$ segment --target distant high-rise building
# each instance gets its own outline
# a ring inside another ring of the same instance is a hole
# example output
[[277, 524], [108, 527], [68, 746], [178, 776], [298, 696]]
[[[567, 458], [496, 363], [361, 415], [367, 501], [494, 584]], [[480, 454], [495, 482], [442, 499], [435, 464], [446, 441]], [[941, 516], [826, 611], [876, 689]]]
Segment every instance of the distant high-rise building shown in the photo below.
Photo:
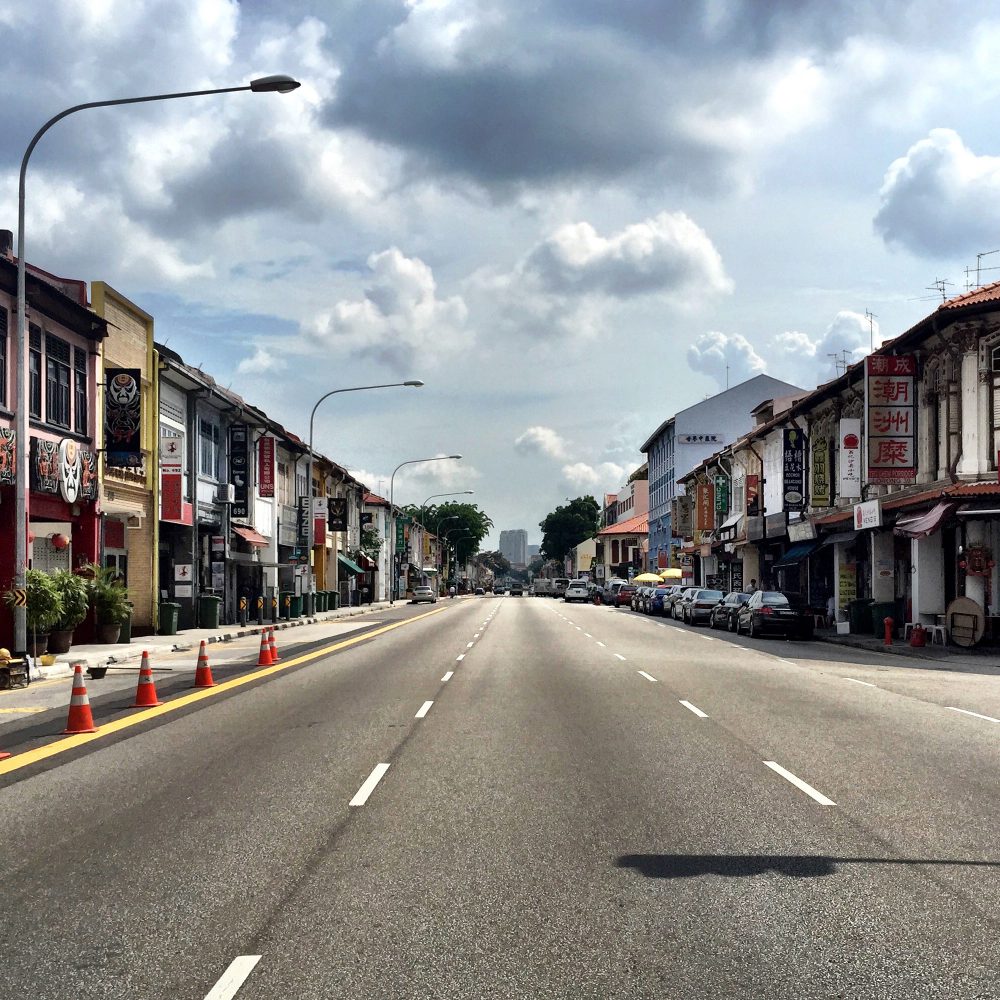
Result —
[[527, 533], [525, 529], [511, 529], [500, 531], [500, 553], [509, 561], [512, 566], [527, 566]]
[[540, 545], [536, 544], [529, 544], [527, 547], [527, 560], [529, 564], [534, 559], [540, 555]]

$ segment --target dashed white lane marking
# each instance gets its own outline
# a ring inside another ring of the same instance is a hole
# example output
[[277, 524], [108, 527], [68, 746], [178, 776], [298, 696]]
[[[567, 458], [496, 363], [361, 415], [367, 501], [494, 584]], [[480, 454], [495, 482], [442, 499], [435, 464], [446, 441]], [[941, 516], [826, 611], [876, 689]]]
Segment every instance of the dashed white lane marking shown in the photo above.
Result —
[[481, 632], [478, 632], [474, 634], [474, 640], [479, 638], [481, 634]]
[[592, 635], [589, 633], [584, 633], [585, 636], [589, 638], [592, 638]]
[[643, 670], [639, 670], [638, 673], [646, 679], [651, 682], [657, 682], [657, 679]]
[[707, 714], [702, 711], [691, 703], [685, 700], [680, 700], [680, 703], [700, 718], [708, 718]]
[[460, 655], [456, 657], [456, 661], [459, 662], [463, 660], [464, 660], [465, 654], [460, 654]]
[[875, 688], [877, 686], [871, 683], [862, 681], [854, 678], [846, 677], [844, 680], [852, 682], [858, 684]]
[[763, 761], [763, 763], [822, 805], [832, 806], [837, 804], [814, 788], [775, 762], [771, 761]]
[[378, 763], [369, 776], [349, 803], [349, 807], [363, 806], [381, 779], [390, 767], [389, 763]]
[[577, 625], [578, 626], [574, 626], [576, 629], [582, 631], [582, 629], [581, 627]]
[[947, 706], [949, 710], [955, 711], [988, 721], [1000, 723], [1000, 719], [958, 708], [950, 706]]
[[421, 707], [416, 714], [415, 718], [421, 719], [426, 716], [430, 708], [433, 704], [433, 701], [425, 701]]
[[598, 640], [597, 639], [596, 644], [602, 647], [606, 648], [606, 644]]
[[453, 676], [454, 672], [453, 671], [449, 671], [444, 674], [442, 678], [441, 677], [442, 682], [447, 682]]
[[612, 654], [617, 658], [622, 661], [625, 661], [626, 659], [624, 656], [618, 653]]
[[237, 956], [206, 996], [204, 1000], [231, 1000], [246, 980], [256, 965], [262, 959], [260, 955]]
[[472, 648], [474, 644], [474, 642], [469, 642], [467, 645], [467, 649]]
[[662, 627], [666, 628], [667, 627], [664, 623], [658, 622], [656, 623], [655, 623], [658, 627]]

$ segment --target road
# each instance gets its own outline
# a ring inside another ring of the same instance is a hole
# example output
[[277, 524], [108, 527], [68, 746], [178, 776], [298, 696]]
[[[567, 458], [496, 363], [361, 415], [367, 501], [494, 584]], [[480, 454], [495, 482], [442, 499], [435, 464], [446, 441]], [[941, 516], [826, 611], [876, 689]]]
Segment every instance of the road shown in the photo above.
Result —
[[42, 1000], [396, 998], [997, 998], [1000, 951], [1000, 679], [922, 669], [886, 657], [821, 645], [737, 637], [602, 607], [506, 596], [383, 611], [350, 635], [311, 633], [266, 677], [234, 660], [221, 687], [192, 702], [185, 686], [169, 690], [166, 711], [145, 717], [112, 691], [94, 705], [99, 724], [118, 720], [119, 730], [60, 743], [65, 710], [15, 718], [0, 727], [0, 745], [16, 754], [0, 764], [5, 946], [0, 996]]

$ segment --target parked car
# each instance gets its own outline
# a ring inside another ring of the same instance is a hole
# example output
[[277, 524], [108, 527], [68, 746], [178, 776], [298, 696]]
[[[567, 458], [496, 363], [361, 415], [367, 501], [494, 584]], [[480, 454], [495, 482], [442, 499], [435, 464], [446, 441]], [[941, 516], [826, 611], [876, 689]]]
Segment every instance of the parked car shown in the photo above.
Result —
[[636, 590], [636, 586], [631, 584], [625, 583], [620, 586], [615, 593], [614, 602], [615, 607], [630, 606], [632, 598]]
[[419, 585], [413, 587], [411, 603], [436, 603], [438, 598], [434, 590], [429, 586]]
[[563, 596], [566, 603], [570, 603], [578, 601], [585, 603], [589, 602], [590, 596], [587, 580], [574, 580], [569, 582], [564, 591]]
[[750, 637], [772, 634], [809, 639], [813, 638], [814, 618], [802, 594], [771, 591], [757, 591], [751, 595], [748, 601], [738, 610], [736, 633], [746, 632]]
[[637, 610], [644, 614], [648, 614], [651, 598], [657, 587], [650, 585], [648, 585], [641, 588], [642, 594]]
[[710, 627], [735, 631], [737, 613], [740, 606], [750, 598], [750, 593], [744, 592], [731, 592], [726, 594], [723, 600], [713, 608], [709, 621]]
[[672, 616], [672, 609], [673, 605], [683, 594], [687, 588], [681, 585], [670, 585], [663, 602], [663, 615], [668, 617]]
[[502, 596], [505, 592], [505, 587], [502, 585], [494, 585], [493, 591], [494, 595], [498, 596]]
[[683, 610], [683, 620], [691, 625], [709, 621], [712, 611], [724, 597], [723, 592], [719, 590], [709, 589], [697, 589], [691, 597], [685, 604]]
[[687, 587], [682, 592], [673, 602], [671, 606], [671, 615], [676, 620], [683, 620], [683, 613], [685, 604], [698, 589], [693, 587]]
[[478, 596], [485, 596], [485, 591], [483, 587], [475, 587], [474, 594]]
[[637, 611], [641, 610], [641, 603], [647, 588], [644, 586], [637, 586], [630, 600], [630, 606], [633, 611]]
[[669, 592], [669, 587], [654, 587], [648, 599], [646, 609], [646, 614], [662, 616], [664, 612], [664, 600]]

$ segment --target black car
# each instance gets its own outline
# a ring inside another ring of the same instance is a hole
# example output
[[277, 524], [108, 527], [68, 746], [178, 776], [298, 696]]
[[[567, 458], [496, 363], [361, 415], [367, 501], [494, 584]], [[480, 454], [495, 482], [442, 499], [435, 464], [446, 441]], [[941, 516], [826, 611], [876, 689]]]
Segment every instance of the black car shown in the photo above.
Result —
[[736, 631], [736, 618], [739, 607], [749, 599], [752, 594], [745, 592], [729, 592], [724, 598], [713, 610], [709, 621], [710, 627]]
[[662, 616], [664, 613], [664, 600], [669, 591], [669, 587], [655, 587], [650, 595], [646, 605], [646, 613], [650, 615]]
[[774, 591], [756, 591], [738, 611], [736, 633], [746, 632], [750, 637], [773, 634], [809, 639], [813, 636], [814, 621], [812, 613], [803, 596], [796, 593], [785, 593]]
[[513, 583], [510, 588], [510, 592], [511, 596], [523, 596], [524, 592], [524, 588], [522, 583]]

